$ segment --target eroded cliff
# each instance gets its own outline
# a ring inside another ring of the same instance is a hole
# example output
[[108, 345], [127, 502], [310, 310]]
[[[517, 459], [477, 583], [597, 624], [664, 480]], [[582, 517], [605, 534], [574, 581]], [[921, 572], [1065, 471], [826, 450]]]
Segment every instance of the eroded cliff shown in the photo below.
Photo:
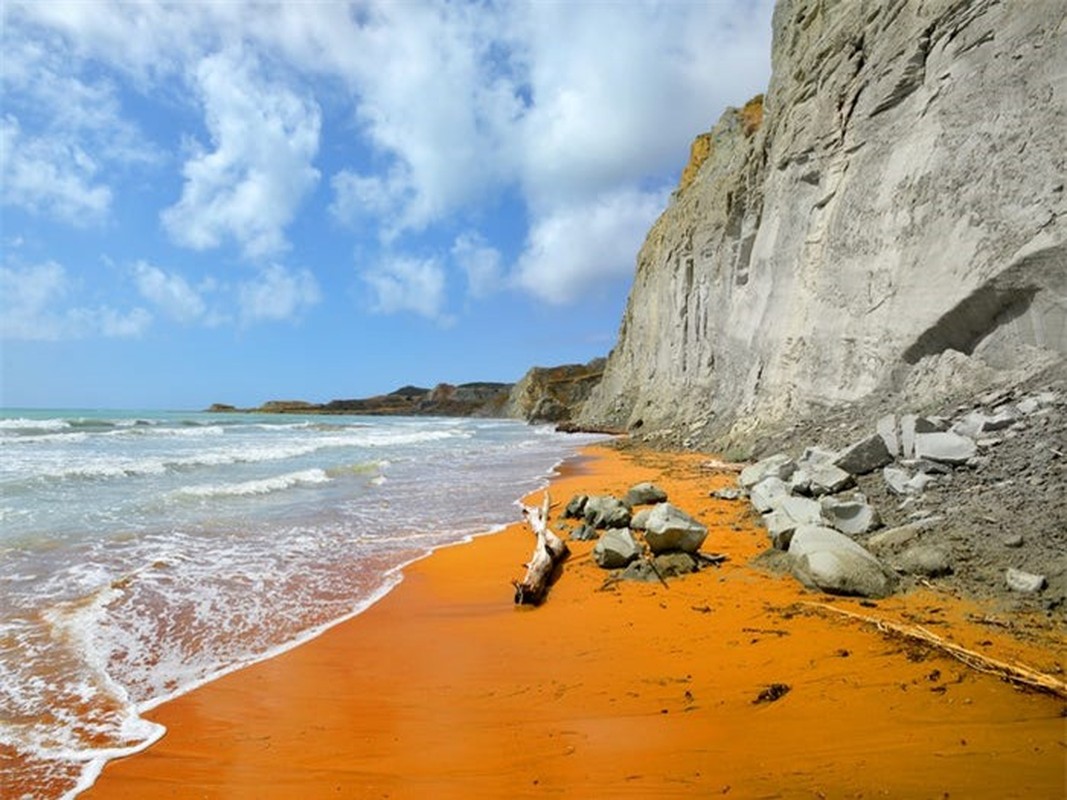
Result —
[[694, 149], [691, 167], [642, 248], [630, 300], [602, 382], [581, 411], [582, 424], [677, 431], [697, 442], [740, 443], [783, 421], [886, 392], [903, 392], [914, 402], [931, 402], [958, 385], [995, 381], [998, 370], [1035, 369], [1067, 354], [1067, 199], [1067, 6], [1058, 0], [1010, 3], [994, 0], [868, 1], [781, 0], [774, 15], [773, 74], [758, 123], [751, 105], [728, 111]]

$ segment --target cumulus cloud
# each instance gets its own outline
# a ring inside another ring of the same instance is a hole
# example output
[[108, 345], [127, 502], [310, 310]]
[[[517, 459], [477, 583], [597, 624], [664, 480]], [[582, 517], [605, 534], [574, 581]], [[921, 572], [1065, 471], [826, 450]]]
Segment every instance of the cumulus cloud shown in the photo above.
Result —
[[256, 279], [243, 282], [238, 288], [239, 317], [242, 323], [289, 321], [298, 317], [321, 300], [321, 293], [315, 277], [307, 270], [291, 271], [278, 264], [272, 264], [261, 269]]
[[310, 164], [318, 149], [321, 116], [318, 105], [279, 83], [270, 83], [262, 77], [257, 57], [243, 50], [229, 50], [200, 60], [193, 77], [201, 96], [214, 149], [209, 151], [198, 145], [183, 169], [184, 183], [181, 199], [161, 214], [165, 228], [177, 243], [200, 251], [218, 246], [227, 238], [234, 238], [247, 257], [260, 258], [276, 254], [286, 247], [284, 231], [306, 194], [316, 185], [320, 173]]
[[532, 227], [523, 252], [518, 261], [516, 279], [520, 286], [540, 298], [558, 304], [575, 300], [602, 280], [630, 276], [634, 269], [635, 255], [649, 227], [663, 207], [666, 198], [663, 194], [625, 190], [595, 198], [590, 202], [560, 208], [540, 218]]
[[206, 305], [200, 293], [189, 284], [184, 277], [175, 273], [169, 273], [142, 261], [133, 266], [133, 276], [139, 293], [169, 317], [180, 322], [188, 323], [202, 318], [206, 312]]
[[[201, 251], [233, 240], [249, 259], [266, 262], [287, 248], [290, 225], [319, 182], [319, 169], [328, 170], [330, 213], [360, 236], [371, 229], [395, 256], [364, 275], [379, 312], [410, 311], [441, 320], [445, 304], [446, 268], [461, 271], [472, 296], [509, 283], [550, 302], [570, 302], [597, 280], [624, 280], [631, 274], [641, 236], [663, 203], [695, 135], [709, 127], [727, 104], [739, 105], [767, 85], [771, 0], [724, 0], [712, 3], [492, 3], [468, 2], [254, 3], [19, 3], [5, 4], [9, 30], [28, 24], [64, 39], [59, 58], [91, 59], [134, 79], [146, 97], [162, 86], [171, 98], [192, 87], [203, 113], [209, 140], [193, 143], [183, 166], [181, 196], [160, 217], [173, 241]], [[43, 163], [65, 165], [50, 185], [67, 186], [68, 206], [23, 189], [24, 203], [60, 216], [80, 203], [86, 219], [108, 207], [111, 185], [100, 162], [74, 169], [77, 139], [38, 145]], [[426, 261], [407, 249], [427, 232], [456, 240], [449, 261]], [[514, 265], [495, 260], [522, 226], [527, 245]], [[330, 159], [317, 167], [324, 116], [318, 103], [327, 108]], [[503, 196], [521, 221], [494, 228]], [[23, 116], [19, 111], [4, 134], [34, 137]], [[477, 235], [468, 240], [454, 239], [458, 229]], [[103, 84], [82, 80], [85, 87], [106, 92]]]
[[9, 114], [0, 123], [0, 184], [4, 203], [36, 213], [42, 213], [79, 227], [98, 222], [106, 216], [112, 200], [111, 189], [95, 180], [97, 162], [74, 141], [60, 136], [27, 136], [23, 134], [17, 119]]
[[12, 340], [60, 340], [95, 336], [116, 337], [136, 337], [142, 335], [152, 321], [151, 315], [141, 307], [122, 312], [108, 306], [64, 306], [65, 301], [73, 292], [74, 286], [63, 266], [51, 261], [21, 268], [0, 267], [0, 337]]
[[446, 276], [444, 266], [435, 258], [422, 259], [403, 257], [385, 258], [374, 267], [363, 272], [361, 277], [371, 292], [371, 307], [375, 312], [389, 314], [403, 311], [410, 312], [444, 323], [449, 321], [444, 312], [446, 297]]
[[452, 256], [464, 272], [466, 276], [469, 294], [476, 298], [486, 297], [502, 286], [503, 268], [501, 253], [476, 232], [469, 232], [456, 237], [452, 249]]

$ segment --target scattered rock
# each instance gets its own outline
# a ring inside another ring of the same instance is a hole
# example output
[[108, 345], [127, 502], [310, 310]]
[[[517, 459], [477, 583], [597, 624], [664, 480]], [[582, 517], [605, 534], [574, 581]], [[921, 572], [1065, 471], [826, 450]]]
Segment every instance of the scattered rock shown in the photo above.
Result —
[[710, 496], [722, 500], [733, 501], [741, 499], [743, 494], [741, 489], [733, 487], [724, 487], [710, 493]]
[[940, 547], [925, 545], [914, 545], [903, 552], [898, 559], [899, 569], [908, 574], [929, 577], [938, 577], [952, 573], [952, 565], [950, 557], [947, 551]]
[[749, 500], [758, 512], [765, 513], [773, 509], [776, 501], [790, 495], [790, 485], [776, 476], [770, 476], [752, 487], [749, 492]]
[[886, 530], [873, 535], [866, 540], [866, 547], [873, 552], [892, 551], [916, 539], [924, 532], [932, 529], [942, 522], [942, 517], [936, 516], [926, 518], [918, 521]]
[[844, 501], [831, 497], [824, 497], [821, 502], [821, 510], [824, 518], [830, 526], [843, 533], [850, 536], [867, 533], [880, 526], [881, 522], [877, 511], [863, 499], [856, 499]]
[[794, 557], [794, 575], [807, 586], [834, 594], [855, 595], [867, 597], [883, 597], [891, 594], [895, 586], [895, 578], [872, 554], [850, 538], [830, 528], [815, 526], [801, 526], [794, 532], [789, 545], [789, 554]]
[[892, 457], [882, 437], [876, 433], [865, 438], [847, 447], [838, 454], [833, 463], [836, 466], [852, 475], [864, 475], [886, 465], [892, 461]]
[[1018, 548], [1023, 546], [1024, 542], [1023, 536], [1017, 533], [1004, 535], [1001, 540], [1002, 544], [1006, 547], [1013, 548]]
[[584, 514], [584, 509], [589, 496], [586, 495], [575, 495], [567, 504], [563, 515], [567, 518], [582, 518]]
[[601, 537], [593, 549], [593, 558], [599, 566], [605, 569], [618, 569], [624, 567], [639, 556], [640, 550], [630, 531], [625, 528], [609, 530]]
[[646, 527], [648, 518], [652, 509], [648, 508], [644, 508], [632, 515], [630, 526], [631, 529], [644, 531]]
[[599, 535], [595, 528], [586, 523], [582, 523], [579, 527], [570, 533], [570, 539], [577, 541], [589, 541], [597, 539]]
[[653, 554], [670, 551], [697, 552], [707, 535], [707, 528], [689, 515], [669, 503], [661, 503], [653, 508], [646, 523], [645, 540]]
[[583, 515], [586, 522], [596, 528], [623, 528], [629, 525], [631, 518], [630, 508], [617, 498], [610, 495], [589, 496], [583, 508]]
[[939, 462], [956, 465], [965, 463], [976, 454], [977, 444], [970, 438], [951, 432], [919, 433], [915, 438], [915, 452], [918, 457], [930, 459]]
[[630, 506], [643, 505], [650, 505], [667, 501], [668, 497], [666, 491], [651, 483], [645, 482], [636, 485], [630, 488], [622, 501]]
[[821, 525], [823, 521], [820, 502], [806, 498], [793, 496], [780, 499], [773, 511], [762, 518], [776, 549], [788, 549], [790, 539], [794, 531], [801, 525]]
[[1029, 594], [1038, 592], [1045, 588], [1047, 581], [1045, 575], [1039, 575], [1027, 572], [1014, 568], [1008, 568], [1005, 575], [1006, 585], [1012, 590], [1017, 592]]
[[900, 455], [900, 446], [897, 434], [897, 422], [895, 414], [889, 414], [880, 418], [876, 425], [876, 430], [883, 441], [889, 454], [893, 457]]
[[738, 479], [740, 484], [743, 488], [748, 489], [769, 477], [776, 477], [784, 481], [788, 480], [796, 469], [796, 462], [787, 455], [779, 453], [768, 457], [744, 468], [741, 472]]

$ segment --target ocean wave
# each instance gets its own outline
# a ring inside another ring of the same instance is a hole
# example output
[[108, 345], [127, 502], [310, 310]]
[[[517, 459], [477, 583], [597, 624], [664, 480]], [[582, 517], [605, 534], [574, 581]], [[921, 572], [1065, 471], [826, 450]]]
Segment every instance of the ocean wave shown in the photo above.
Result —
[[71, 424], [67, 420], [59, 419], [48, 419], [38, 420], [26, 418], [7, 418], [0, 420], [0, 432], [12, 432], [16, 434], [23, 432], [57, 431], [72, 428]]
[[175, 492], [179, 495], [201, 498], [255, 496], [280, 491], [299, 486], [308, 486], [322, 484], [332, 480], [323, 469], [309, 469], [268, 478], [228, 484], [208, 484], [182, 487]]

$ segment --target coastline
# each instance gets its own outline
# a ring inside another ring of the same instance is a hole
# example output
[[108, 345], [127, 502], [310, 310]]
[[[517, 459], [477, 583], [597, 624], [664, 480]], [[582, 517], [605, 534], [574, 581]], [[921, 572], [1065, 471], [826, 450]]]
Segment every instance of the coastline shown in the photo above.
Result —
[[[819, 604], [881, 618], [935, 627], [940, 635], [984, 652], [1051, 672], [1064, 671], [1064, 634], [1034, 621], [1026, 642], [983, 620], [982, 609], [930, 590], [862, 606], [857, 598], [829, 598], [747, 565], [767, 541], [740, 504], [711, 499], [708, 492], [733, 481], [733, 474], [705, 471], [706, 456], [664, 454], [594, 446], [564, 464], [550, 488], [560, 508], [573, 493], [617, 493], [642, 480], [654, 480], [681, 506], [710, 527], [704, 551], [727, 554], [728, 563], [668, 584], [604, 583], [605, 575], [588, 557], [593, 543], [569, 542], [572, 555], [542, 608], [515, 609], [509, 580], [520, 577], [534, 538], [521, 522], [404, 566], [402, 581], [374, 605], [296, 648], [208, 683], [144, 714], [167, 728], [165, 737], [140, 754], [108, 763], [86, 797], [290, 797], [703, 796], [728, 792], [736, 796], [852, 796], [880, 788], [892, 796], [1057, 797], [1065, 789], [1063, 700], [1018, 689], [948, 658], [819, 609]], [[775, 703], [755, 703], [762, 690], [779, 682], [792, 689]]]

